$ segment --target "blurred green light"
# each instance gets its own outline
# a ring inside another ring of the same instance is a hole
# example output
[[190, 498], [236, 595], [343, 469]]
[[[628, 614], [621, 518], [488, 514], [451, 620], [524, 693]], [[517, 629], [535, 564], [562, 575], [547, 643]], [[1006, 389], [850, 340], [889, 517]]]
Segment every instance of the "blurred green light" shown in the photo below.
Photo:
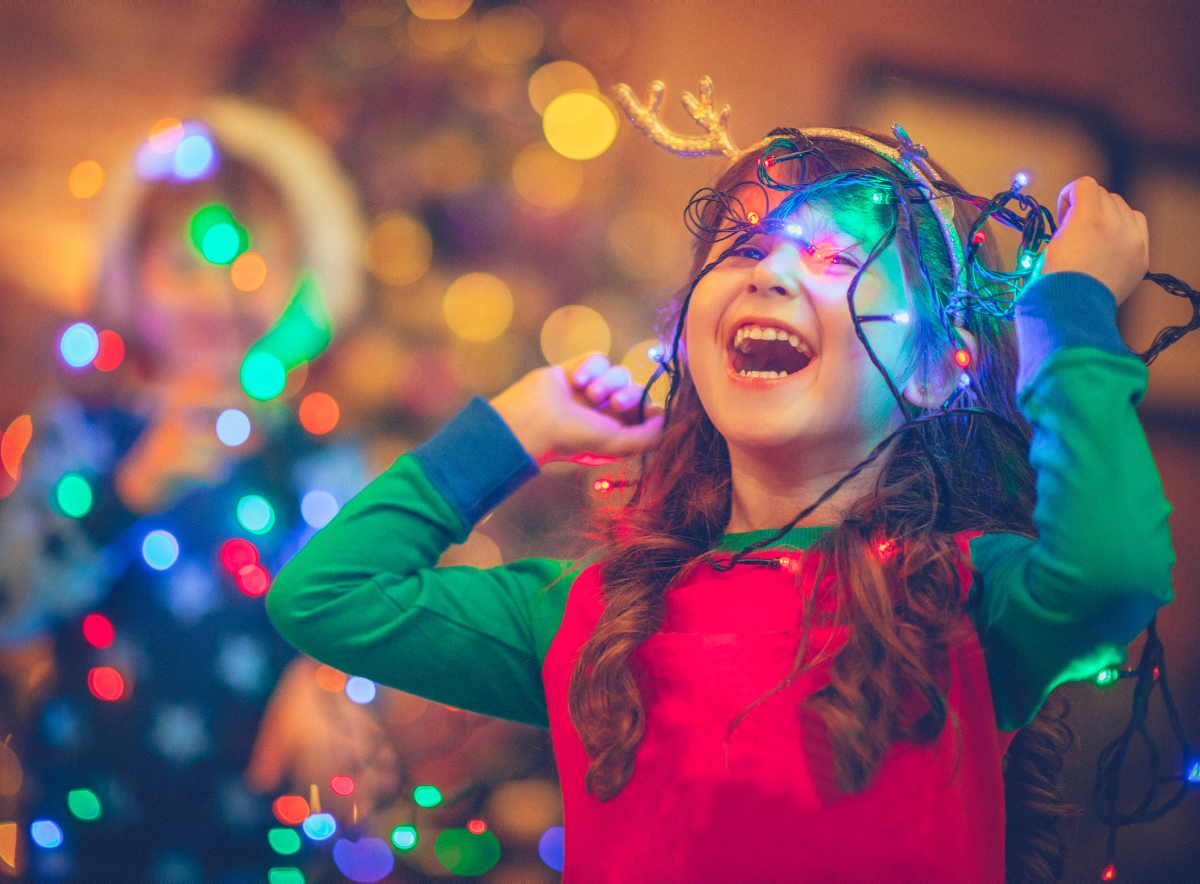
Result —
[[55, 488], [55, 496], [58, 506], [65, 515], [74, 518], [79, 518], [85, 515], [91, 510], [93, 503], [93, 494], [89, 484], [83, 477], [76, 473], [68, 472], [61, 477]]
[[417, 843], [417, 831], [414, 826], [406, 825], [401, 825], [392, 830], [390, 838], [392, 843], [398, 851], [407, 851], [413, 849]]
[[430, 808], [434, 807], [440, 804], [442, 800], [442, 794], [435, 786], [429, 785], [420, 785], [415, 788], [413, 794], [414, 801], [421, 807]]
[[290, 855], [295, 853], [300, 849], [301, 841], [298, 833], [292, 828], [277, 828], [269, 829], [268, 840], [271, 847], [276, 853], [283, 855]]
[[1119, 672], [1115, 667], [1111, 667], [1101, 670], [1095, 677], [1095, 683], [1100, 687], [1109, 687], [1115, 684], [1119, 678]]
[[458, 876], [472, 876], [484, 874], [496, 865], [501, 855], [501, 848], [497, 837], [490, 831], [485, 831], [479, 835], [472, 834], [466, 829], [452, 828], [441, 831], [435, 842], [435, 855], [439, 862], [449, 871]]
[[249, 248], [250, 242], [247, 232], [237, 222], [232, 213], [227, 207], [217, 204], [201, 207], [194, 213], [189, 223], [189, 236], [193, 245], [208, 262], [215, 264], [229, 264], [239, 255]]
[[101, 808], [100, 803], [95, 793], [88, 789], [77, 789], [69, 792], [67, 797], [69, 809], [74, 816], [82, 820], [92, 820], [98, 818], [101, 814]]
[[268, 872], [268, 884], [306, 884], [306, 880], [304, 875], [300, 869], [287, 867], [271, 868]]
[[237, 255], [240, 244], [240, 238], [238, 232], [232, 225], [223, 222], [213, 225], [204, 235], [201, 246], [201, 252], [208, 261], [214, 264], [227, 264], [232, 262]]
[[273, 527], [275, 520], [273, 509], [263, 497], [256, 495], [246, 495], [238, 502], [236, 510], [237, 518], [242, 527], [255, 534], [265, 534]]
[[249, 353], [241, 365], [240, 378], [242, 386], [247, 395], [256, 400], [265, 401], [276, 397], [282, 392], [286, 384], [286, 372], [283, 365], [277, 357], [262, 351]]

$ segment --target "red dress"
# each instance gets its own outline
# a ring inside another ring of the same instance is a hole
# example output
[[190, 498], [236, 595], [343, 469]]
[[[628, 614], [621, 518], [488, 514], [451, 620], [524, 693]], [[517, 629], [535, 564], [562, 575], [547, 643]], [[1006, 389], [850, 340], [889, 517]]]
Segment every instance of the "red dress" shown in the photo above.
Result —
[[[635, 668], [646, 714], [646, 728], [630, 781], [617, 797], [602, 804], [584, 791], [587, 757], [567, 710], [568, 683], [579, 648], [593, 632], [603, 607], [598, 567], [589, 568], [572, 584], [563, 621], [544, 661], [543, 677], [565, 808], [565, 882], [723, 882], [852, 881], [1003, 882], [1005, 832], [1001, 758], [1012, 736], [997, 730], [982, 649], [972, 627], [964, 644], [951, 652], [947, 723], [938, 739], [925, 745], [893, 745], [873, 783], [859, 795], [837, 796], [830, 788], [828, 742], [805, 736], [798, 710], [802, 699], [828, 682], [828, 665], [821, 663], [749, 712], [725, 742], [730, 723], [749, 705], [780, 683], [791, 670], [799, 642], [805, 588], [812, 585], [819, 554], [808, 553], [798, 578], [783, 567], [740, 566], [727, 573], [699, 567], [688, 582], [670, 591], [664, 627], [635, 653]], [[814, 626], [806, 656], [816, 655], [827, 642], [826, 661], [845, 640], [844, 629]], [[964, 598], [970, 587], [970, 572], [963, 566]], [[966, 559], [968, 536], [958, 538]]]

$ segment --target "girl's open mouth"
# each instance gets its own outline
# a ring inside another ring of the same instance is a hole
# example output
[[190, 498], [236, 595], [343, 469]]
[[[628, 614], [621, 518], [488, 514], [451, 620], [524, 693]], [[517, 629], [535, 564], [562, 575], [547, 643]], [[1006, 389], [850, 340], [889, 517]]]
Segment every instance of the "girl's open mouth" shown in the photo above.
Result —
[[774, 379], [788, 376], [804, 369], [812, 360], [812, 353], [806, 342], [786, 329], [748, 323], [738, 328], [730, 347], [731, 366], [734, 374], [741, 377]]

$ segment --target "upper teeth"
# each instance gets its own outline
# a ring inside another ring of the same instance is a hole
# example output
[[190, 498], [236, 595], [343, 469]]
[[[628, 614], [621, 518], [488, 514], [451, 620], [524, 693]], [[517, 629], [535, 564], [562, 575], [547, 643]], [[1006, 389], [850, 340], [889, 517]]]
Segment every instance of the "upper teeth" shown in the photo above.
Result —
[[754, 325], [747, 325], [739, 328], [735, 335], [734, 346], [739, 347], [745, 339], [760, 340], [774, 340], [787, 341], [790, 345], [806, 355], [811, 355], [810, 351], [797, 335], [791, 334], [784, 329]]

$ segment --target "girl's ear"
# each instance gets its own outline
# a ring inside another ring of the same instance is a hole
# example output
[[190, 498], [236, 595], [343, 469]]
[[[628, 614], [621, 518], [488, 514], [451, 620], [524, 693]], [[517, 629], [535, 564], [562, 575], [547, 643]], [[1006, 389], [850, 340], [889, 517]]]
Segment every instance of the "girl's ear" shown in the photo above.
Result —
[[962, 340], [963, 348], [970, 357], [967, 362], [957, 349], [947, 351], [940, 360], [931, 367], [930, 376], [922, 378], [918, 371], [910, 377], [903, 390], [904, 397], [911, 403], [925, 409], [939, 408], [952, 394], [958, 386], [958, 381], [962, 373], [978, 361], [978, 345], [973, 335], [965, 329], [957, 328], [956, 332]]

